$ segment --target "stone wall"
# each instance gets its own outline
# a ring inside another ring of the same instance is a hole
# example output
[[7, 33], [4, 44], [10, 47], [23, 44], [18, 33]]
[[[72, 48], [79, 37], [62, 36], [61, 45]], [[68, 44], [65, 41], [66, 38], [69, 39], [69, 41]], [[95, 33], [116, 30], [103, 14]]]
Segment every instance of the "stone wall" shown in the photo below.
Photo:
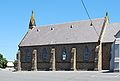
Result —
[[[77, 70], [94, 70], [95, 66], [94, 60], [95, 58], [95, 53], [96, 55], [95, 49], [97, 45], [97, 43], [85, 43], [81, 44], [68, 44], [54, 45], [38, 46], [22, 47], [20, 47], [21, 55], [21, 59], [22, 67], [21, 65], [22, 70], [27, 70], [29, 67], [29, 71], [32, 66], [31, 64], [32, 58], [32, 53], [35, 48], [37, 51], [37, 69], [40, 70], [48, 70], [51, 66], [50, 60], [51, 54], [51, 49], [54, 48], [55, 48], [55, 52], [56, 56], [55, 55], [56, 63], [56, 70], [70, 70], [71, 68], [71, 52], [72, 48], [76, 48], [77, 52], [76, 58], [77, 60], [76, 66]], [[110, 55], [109, 57], [110, 47], [111, 47], [110, 44], [104, 44], [103, 47], [104, 47], [103, 50], [103, 69], [108, 69], [109, 67], [109, 59]], [[87, 46], [90, 52], [89, 56], [89, 60], [88, 61], [84, 61], [83, 56], [84, 58], [83, 54], [85, 46]], [[66, 48], [67, 52], [67, 59], [65, 61], [61, 60], [62, 58], [62, 52], [63, 48]], [[31, 55], [30, 61], [25, 60], [26, 55], [26, 51], [29, 49], [30, 51], [30, 57]], [[47, 50], [47, 59], [48, 60], [44, 61], [43, 56], [43, 49], [46, 48]]]
[[111, 47], [112, 43], [103, 43], [103, 47], [102, 51], [103, 49], [102, 54], [103, 52], [102, 59], [102, 69], [104, 70], [108, 70], [110, 67], [110, 57]]

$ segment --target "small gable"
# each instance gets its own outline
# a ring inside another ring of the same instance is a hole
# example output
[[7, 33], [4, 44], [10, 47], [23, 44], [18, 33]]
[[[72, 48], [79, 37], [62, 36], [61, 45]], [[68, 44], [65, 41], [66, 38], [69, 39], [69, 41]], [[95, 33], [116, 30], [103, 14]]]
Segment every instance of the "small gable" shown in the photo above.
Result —
[[115, 36], [116, 38], [120, 38], [120, 29]]

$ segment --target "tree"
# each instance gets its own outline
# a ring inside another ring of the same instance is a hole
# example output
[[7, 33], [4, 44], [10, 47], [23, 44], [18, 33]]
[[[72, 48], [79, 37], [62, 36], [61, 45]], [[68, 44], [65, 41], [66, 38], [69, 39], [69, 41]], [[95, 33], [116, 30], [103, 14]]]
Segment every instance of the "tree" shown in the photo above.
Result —
[[6, 68], [7, 66], [7, 62], [9, 61], [7, 61], [5, 57], [4, 59], [2, 54], [0, 54], [0, 68]]

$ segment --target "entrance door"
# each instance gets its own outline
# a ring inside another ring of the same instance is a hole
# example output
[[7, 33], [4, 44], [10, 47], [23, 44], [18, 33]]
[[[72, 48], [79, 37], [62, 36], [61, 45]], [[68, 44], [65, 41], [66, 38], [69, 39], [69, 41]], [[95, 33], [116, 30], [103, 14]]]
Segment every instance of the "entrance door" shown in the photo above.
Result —
[[115, 44], [115, 57], [114, 66], [114, 70], [119, 70], [119, 50], [120, 50], [119, 46], [120, 46], [119, 44]]

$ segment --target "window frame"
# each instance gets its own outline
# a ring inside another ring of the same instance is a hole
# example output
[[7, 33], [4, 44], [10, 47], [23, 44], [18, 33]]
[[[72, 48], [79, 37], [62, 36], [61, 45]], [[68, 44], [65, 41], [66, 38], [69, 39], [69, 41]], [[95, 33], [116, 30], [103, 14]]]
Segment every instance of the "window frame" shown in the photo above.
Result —
[[42, 52], [42, 56], [43, 62], [46, 62], [47, 60], [47, 54], [48, 56], [47, 48], [43, 48]]
[[119, 47], [120, 49], [119, 45], [120, 44], [115, 44], [115, 58], [119, 58]]
[[90, 55], [90, 51], [88, 47], [89, 46], [85, 46], [83, 52], [83, 60], [84, 62], [88, 62], [89, 60]]
[[67, 61], [68, 53], [66, 48], [64, 46], [62, 49], [61, 60], [63, 61]]
[[32, 58], [31, 54], [30, 49], [26, 49], [25, 61], [27, 62], [31, 62], [31, 58]]

